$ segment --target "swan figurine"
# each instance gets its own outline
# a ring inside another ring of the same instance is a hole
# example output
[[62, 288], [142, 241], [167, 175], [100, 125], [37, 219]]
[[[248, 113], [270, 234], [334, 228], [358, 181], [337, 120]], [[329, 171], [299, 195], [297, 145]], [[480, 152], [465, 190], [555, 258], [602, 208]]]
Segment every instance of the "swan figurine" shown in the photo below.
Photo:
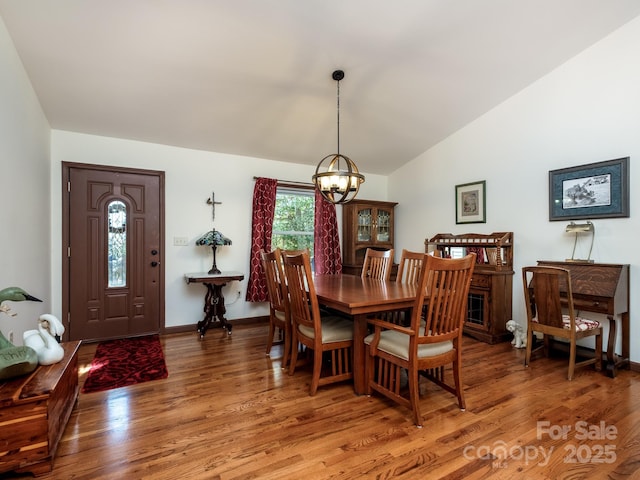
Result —
[[44, 314], [39, 317], [38, 326], [38, 330], [29, 330], [24, 332], [23, 337], [24, 345], [32, 348], [36, 352], [39, 365], [50, 365], [59, 362], [64, 356], [64, 350], [55, 337], [60, 337], [64, 333], [65, 329], [62, 323], [54, 316], [50, 314]]

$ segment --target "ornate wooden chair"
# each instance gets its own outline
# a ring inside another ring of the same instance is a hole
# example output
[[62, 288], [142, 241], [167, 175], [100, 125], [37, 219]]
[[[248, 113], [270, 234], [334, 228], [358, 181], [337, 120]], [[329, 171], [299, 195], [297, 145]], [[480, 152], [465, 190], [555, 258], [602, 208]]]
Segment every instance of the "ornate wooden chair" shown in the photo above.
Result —
[[282, 258], [280, 249], [276, 249], [271, 252], [261, 252], [261, 257], [263, 268], [265, 274], [270, 305], [269, 331], [266, 348], [266, 354], [269, 355], [274, 342], [275, 336], [279, 331], [283, 338], [283, 345], [282, 368], [286, 368], [292, 348], [291, 337], [291, 321], [289, 309], [289, 301], [282, 263]]
[[[374, 328], [374, 332], [365, 338], [367, 388], [368, 395], [374, 390], [410, 409], [413, 413], [415, 425], [422, 427], [419, 399], [419, 377], [423, 376], [457, 396], [460, 409], [464, 411], [465, 407], [461, 376], [461, 352], [462, 332], [467, 306], [467, 299], [472, 275], [475, 265], [475, 253], [460, 259], [445, 259], [423, 254], [424, 259], [418, 282], [418, 292], [412, 309], [410, 326], [406, 327], [375, 318], [367, 320]], [[401, 372], [404, 368], [408, 374], [408, 398], [404, 393], [401, 382]], [[444, 367], [452, 363], [453, 384], [445, 382]], [[420, 319], [426, 299], [425, 317]]]
[[372, 278], [382, 280], [389, 280], [393, 263], [394, 253], [394, 249], [384, 250], [376, 250], [369, 248], [366, 251], [361, 274], [362, 278]]
[[[341, 381], [353, 378], [353, 323], [346, 319], [335, 316], [321, 316], [318, 302], [314, 286], [309, 256], [307, 252], [296, 255], [290, 255], [283, 251], [284, 271], [289, 292], [291, 317], [292, 321], [292, 343], [295, 347], [300, 343], [313, 351], [313, 370], [310, 388], [310, 395], [315, 395], [319, 386]], [[290, 375], [294, 373], [297, 361], [298, 349], [293, 347], [289, 370]], [[324, 352], [329, 352], [331, 365], [329, 371], [323, 371], [323, 356]]]
[[[527, 311], [527, 342], [525, 358], [525, 366], [529, 365], [531, 357], [534, 331], [542, 333], [544, 338], [543, 345], [545, 353], [549, 353], [550, 341], [553, 337], [559, 337], [568, 340], [570, 345], [568, 375], [568, 380], [572, 380], [576, 366], [594, 364], [597, 371], [601, 370], [602, 364], [602, 328], [599, 322], [577, 316], [574, 307], [571, 283], [571, 276], [569, 270], [557, 267], [537, 266], [531, 266], [522, 268], [526, 313]], [[576, 363], [576, 340], [595, 335], [595, 357]]]

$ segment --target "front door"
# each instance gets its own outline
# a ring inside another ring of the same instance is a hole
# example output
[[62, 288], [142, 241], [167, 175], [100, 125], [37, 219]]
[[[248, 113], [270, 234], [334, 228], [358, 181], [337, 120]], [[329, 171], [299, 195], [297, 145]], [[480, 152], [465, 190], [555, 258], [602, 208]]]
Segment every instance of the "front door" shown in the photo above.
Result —
[[63, 311], [67, 312], [67, 332], [70, 340], [97, 340], [156, 333], [164, 326], [163, 212], [164, 172], [67, 163], [63, 163], [63, 176], [65, 191], [63, 197], [63, 243], [66, 247], [63, 253]]

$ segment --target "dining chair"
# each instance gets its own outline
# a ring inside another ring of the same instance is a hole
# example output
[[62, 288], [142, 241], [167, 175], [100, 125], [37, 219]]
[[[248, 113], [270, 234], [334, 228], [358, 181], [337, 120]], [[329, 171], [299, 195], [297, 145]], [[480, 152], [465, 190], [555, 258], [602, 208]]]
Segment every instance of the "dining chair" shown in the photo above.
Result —
[[[476, 256], [472, 253], [460, 259], [446, 259], [424, 254], [423, 267], [419, 276], [417, 293], [411, 312], [411, 323], [406, 327], [377, 318], [371, 318], [367, 321], [375, 330], [365, 338], [367, 393], [378, 392], [412, 411], [415, 424], [419, 427], [423, 425], [419, 399], [419, 381], [421, 377], [426, 378], [447, 391], [456, 395], [460, 409], [465, 410], [465, 404], [461, 375], [462, 349], [462, 332], [466, 314], [468, 294]], [[453, 384], [445, 379], [445, 366], [452, 364]], [[408, 392], [406, 396], [401, 374], [403, 370], [407, 370]], [[426, 306], [423, 318], [422, 313], [426, 301]]]
[[394, 249], [384, 250], [376, 250], [371, 248], [367, 248], [364, 260], [361, 274], [362, 278], [372, 278], [380, 280], [389, 280], [393, 263], [394, 253]]
[[[567, 379], [572, 380], [576, 366], [595, 364], [595, 370], [601, 370], [602, 364], [602, 327], [598, 321], [577, 316], [574, 307], [570, 271], [564, 268], [544, 266], [529, 266], [522, 269], [525, 304], [527, 316], [527, 341], [524, 366], [529, 366], [532, 350], [533, 336], [537, 331], [543, 335], [543, 347], [545, 355], [549, 354], [550, 341], [556, 336], [568, 340], [570, 347]], [[590, 336], [595, 336], [595, 356], [576, 363], [577, 340]]]
[[[292, 327], [292, 352], [289, 369], [289, 374], [293, 374], [297, 365], [298, 345], [302, 344], [313, 352], [313, 370], [310, 388], [310, 396], [315, 395], [319, 386], [346, 380], [353, 378], [353, 323], [347, 319], [336, 316], [321, 316], [319, 305], [314, 286], [309, 255], [306, 251], [300, 254], [292, 255], [283, 252], [284, 271], [289, 292]], [[330, 368], [323, 369], [323, 357], [326, 351], [330, 357]]]
[[286, 368], [291, 351], [291, 323], [288, 294], [284, 274], [282, 263], [281, 250], [277, 248], [270, 252], [261, 251], [261, 258], [263, 269], [265, 274], [270, 306], [269, 325], [269, 330], [266, 348], [266, 355], [270, 354], [276, 334], [279, 333], [283, 336], [283, 345], [282, 368]]
[[[398, 266], [395, 282], [400, 283], [417, 284], [419, 280], [420, 274], [424, 260], [425, 254], [421, 252], [414, 252], [403, 249]], [[410, 317], [411, 309], [390, 311], [382, 314], [381, 319], [394, 323], [407, 326]]]
[[414, 252], [403, 249], [402, 252], [397, 271], [396, 282], [403, 283], [416, 284], [418, 283], [425, 256], [425, 254], [420, 252]]

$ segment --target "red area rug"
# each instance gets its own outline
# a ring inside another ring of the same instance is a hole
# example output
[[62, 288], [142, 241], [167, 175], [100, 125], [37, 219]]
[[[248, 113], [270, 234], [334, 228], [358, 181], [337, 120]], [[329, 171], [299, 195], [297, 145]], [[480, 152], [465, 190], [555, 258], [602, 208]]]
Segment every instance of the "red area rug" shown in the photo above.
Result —
[[158, 334], [149, 336], [112, 340], [99, 343], [86, 380], [82, 389], [82, 393], [88, 393], [113, 389], [157, 379], [167, 378], [168, 374], [160, 341]]

